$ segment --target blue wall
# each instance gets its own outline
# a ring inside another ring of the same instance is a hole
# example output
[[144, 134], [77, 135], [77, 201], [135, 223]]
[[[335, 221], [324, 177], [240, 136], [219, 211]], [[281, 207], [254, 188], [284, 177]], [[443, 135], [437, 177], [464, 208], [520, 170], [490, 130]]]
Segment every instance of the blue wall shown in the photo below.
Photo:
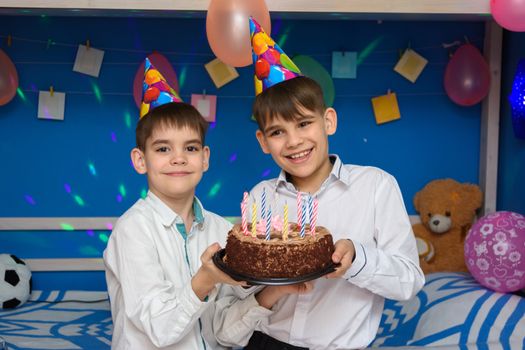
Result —
[[[140, 197], [146, 186], [145, 179], [135, 173], [130, 164], [129, 151], [134, 145], [134, 129], [137, 113], [131, 92], [135, 72], [147, 53], [157, 49], [169, 58], [179, 78], [181, 97], [188, 102], [192, 93], [218, 94], [218, 115], [208, 134], [207, 140], [212, 150], [211, 167], [198, 188], [198, 194], [208, 209], [226, 216], [238, 216], [242, 193], [264, 178], [276, 176], [278, 172], [270, 157], [262, 154], [254, 136], [256, 125], [250, 120], [253, 89], [253, 67], [238, 68], [240, 78], [216, 90], [203, 65], [215, 58], [207, 45], [204, 19], [81, 18], [73, 17], [5, 17], [0, 17], [0, 36], [13, 35], [12, 47], [1, 46], [17, 66], [23, 97], [19, 95], [7, 105], [0, 107], [0, 153], [3, 163], [0, 179], [0, 212], [2, 217], [66, 217], [119, 216]], [[480, 119], [481, 105], [465, 108], [451, 102], [443, 90], [443, 77], [449, 54], [441, 45], [466, 38], [480, 48], [485, 26], [480, 22], [403, 22], [275, 20], [272, 25], [272, 36], [290, 56], [298, 54], [310, 55], [331, 71], [331, 51], [370, 51], [359, 66], [356, 80], [334, 79], [336, 95], [334, 106], [339, 113], [339, 129], [330, 141], [330, 151], [339, 154], [345, 162], [378, 166], [393, 174], [400, 184], [409, 214], [415, 214], [411, 197], [429, 181], [437, 178], [450, 177], [462, 182], [478, 183]], [[109, 232], [61, 231], [57, 232], [0, 232], [2, 244], [0, 250], [16, 254], [23, 258], [100, 257]], [[77, 45], [88, 39], [93, 47], [105, 49], [104, 62], [98, 79], [72, 71]], [[51, 84], [57, 92], [67, 92], [64, 122], [37, 120], [38, 90], [47, 90]], [[393, 71], [401, 50], [409, 46], [430, 61], [415, 85]], [[397, 93], [402, 120], [377, 126], [374, 119], [370, 98], [387, 93], [388, 88]], [[35, 287], [48, 288], [56, 274], [42, 274]], [[99, 283], [80, 285], [85, 288], [104, 288], [99, 275]], [[57, 43], [47, 47], [48, 38]]]

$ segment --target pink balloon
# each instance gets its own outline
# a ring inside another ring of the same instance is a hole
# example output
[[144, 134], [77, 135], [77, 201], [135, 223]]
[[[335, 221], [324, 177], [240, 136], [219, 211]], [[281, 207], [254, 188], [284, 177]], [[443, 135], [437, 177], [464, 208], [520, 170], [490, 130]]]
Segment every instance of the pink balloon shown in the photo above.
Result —
[[9, 57], [4, 51], [0, 49], [0, 106], [8, 103], [15, 96], [18, 85], [18, 75], [14, 64]]
[[206, 24], [206, 29], [208, 41], [212, 51], [221, 61], [228, 65], [235, 67], [243, 67], [252, 64], [252, 54], [249, 25], [249, 16], [252, 16], [263, 28], [269, 36], [271, 32], [271, 25], [269, 13], [264, 0], [211, 0], [207, 13]]
[[[164, 77], [170, 86], [178, 93], [179, 91], [179, 86], [177, 76], [174, 69], [169, 61], [165, 56], [158, 52], [154, 52], [147, 56], [150, 60], [150, 61]], [[144, 62], [143, 60], [135, 75], [133, 86], [133, 94], [135, 102], [138, 108], [140, 108], [142, 101], [143, 86], [144, 76]]]
[[512, 31], [521, 32], [525, 31], [525, 0], [491, 0], [490, 4], [491, 6], [491, 12], [494, 19], [500, 26], [508, 30]]
[[490, 289], [500, 292], [511, 292], [519, 290], [525, 287], [525, 278], [523, 274], [525, 270], [525, 217], [518, 213], [507, 211], [500, 211], [486, 215], [478, 220], [469, 231], [465, 240], [464, 246], [465, 260], [467, 267], [475, 279], [481, 284]]
[[487, 63], [477, 48], [470, 44], [464, 44], [457, 49], [447, 65], [444, 78], [444, 86], [447, 94], [451, 100], [460, 105], [465, 106], [469, 106], [477, 104], [488, 94], [490, 86], [490, 71]]

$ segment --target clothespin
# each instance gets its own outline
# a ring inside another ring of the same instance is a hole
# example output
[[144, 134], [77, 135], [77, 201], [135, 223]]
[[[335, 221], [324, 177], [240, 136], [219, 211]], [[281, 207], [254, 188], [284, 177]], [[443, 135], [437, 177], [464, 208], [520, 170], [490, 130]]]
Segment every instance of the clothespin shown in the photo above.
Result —
[[204, 100], [206, 97], [206, 91], [204, 88], [202, 94]]
[[46, 49], [49, 49], [51, 44], [52, 44], [52, 40], [50, 39], [48, 39], [46, 47]]
[[387, 95], [390, 95], [392, 93], [390, 87], [387, 91]]
[[468, 38], [465, 34], [465, 37], [464, 35], [465, 43], [468, 44], [470, 43]]
[[11, 47], [12, 43], [12, 36], [9, 34], [7, 38], [7, 46], [10, 47]]
[[90, 48], [90, 40], [88, 40], [90, 39], [86, 40], [86, 45], [85, 45], [88, 51]]
[[54, 89], [53, 86], [50, 86], [49, 90], [50, 94], [50, 97], [53, 97], [54, 93]]

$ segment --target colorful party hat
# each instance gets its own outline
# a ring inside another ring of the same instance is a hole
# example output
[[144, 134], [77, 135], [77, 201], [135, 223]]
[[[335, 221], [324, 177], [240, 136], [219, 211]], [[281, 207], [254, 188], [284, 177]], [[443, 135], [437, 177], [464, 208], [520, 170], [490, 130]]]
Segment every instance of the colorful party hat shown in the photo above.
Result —
[[282, 82], [302, 75], [299, 69], [271, 37], [266, 34], [264, 30], [254, 18], [250, 17], [249, 21], [250, 25], [250, 34], [252, 49], [253, 61], [255, 65], [255, 74], [254, 78], [256, 95], [274, 85]]
[[143, 96], [140, 111], [140, 118], [144, 117], [147, 113], [155, 108], [167, 103], [174, 102], [183, 102], [176, 91], [168, 84], [166, 80], [150, 61], [148, 57], [145, 60], [145, 69], [143, 85]]

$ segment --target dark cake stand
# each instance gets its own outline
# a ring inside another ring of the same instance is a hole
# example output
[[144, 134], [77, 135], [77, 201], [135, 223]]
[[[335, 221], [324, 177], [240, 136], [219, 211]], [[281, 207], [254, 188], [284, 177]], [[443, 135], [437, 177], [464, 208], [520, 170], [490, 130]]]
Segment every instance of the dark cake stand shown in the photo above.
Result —
[[212, 260], [217, 267], [235, 280], [240, 281], [245, 281], [253, 285], [286, 285], [304, 282], [316, 279], [334, 271], [341, 264], [335, 264], [333, 263], [327, 267], [319, 271], [292, 278], [259, 278], [242, 274], [235, 271], [228, 267], [224, 262], [225, 249], [222, 249], [215, 253]]

